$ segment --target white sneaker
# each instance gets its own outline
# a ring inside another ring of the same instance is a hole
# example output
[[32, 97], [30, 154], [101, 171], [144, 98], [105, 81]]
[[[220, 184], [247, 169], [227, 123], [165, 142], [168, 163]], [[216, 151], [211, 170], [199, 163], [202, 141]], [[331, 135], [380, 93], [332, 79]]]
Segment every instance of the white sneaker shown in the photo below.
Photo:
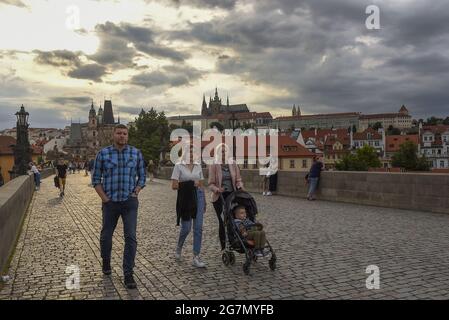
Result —
[[181, 259], [181, 253], [182, 253], [181, 249], [179, 249], [177, 248], [175, 252], [175, 259], [176, 261], [180, 261]]
[[263, 192], [263, 196], [267, 195], [266, 194], [266, 192]]
[[205, 268], [206, 266], [207, 265], [203, 262], [201, 260], [199, 256], [194, 256], [192, 264], [194, 267], [201, 268]]
[[268, 196], [272, 196], [272, 193], [271, 192], [267, 192], [266, 196], [267, 195]]

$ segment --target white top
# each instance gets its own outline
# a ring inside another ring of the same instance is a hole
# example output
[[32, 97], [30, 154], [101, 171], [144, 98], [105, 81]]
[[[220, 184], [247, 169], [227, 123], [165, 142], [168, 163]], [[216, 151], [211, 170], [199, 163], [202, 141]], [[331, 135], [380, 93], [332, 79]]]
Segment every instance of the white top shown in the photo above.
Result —
[[31, 167], [31, 171], [34, 173], [39, 173], [39, 171], [35, 165], [34, 165], [32, 166]]
[[178, 180], [179, 182], [204, 180], [202, 169], [200, 164], [194, 164], [192, 170], [192, 172], [185, 164], [181, 163], [177, 163], [179, 164], [176, 164], [173, 170], [171, 178], [173, 180]]

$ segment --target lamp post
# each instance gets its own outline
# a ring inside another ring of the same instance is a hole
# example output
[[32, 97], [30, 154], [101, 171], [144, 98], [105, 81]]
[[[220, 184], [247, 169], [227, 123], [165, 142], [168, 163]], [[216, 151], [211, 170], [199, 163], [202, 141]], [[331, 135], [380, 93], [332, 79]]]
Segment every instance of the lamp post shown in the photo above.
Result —
[[235, 159], [236, 161], [236, 148], [235, 144], [236, 142], [235, 138], [234, 131], [236, 127], [237, 121], [238, 120], [235, 116], [235, 113], [233, 112], [232, 112], [230, 120], [229, 118], [230, 123], [233, 133], [232, 132], [233, 136], [233, 153], [232, 155]]
[[30, 146], [28, 135], [28, 131], [29, 123], [28, 124], [29, 113], [25, 111], [24, 105], [22, 105], [19, 112], [15, 113], [17, 120], [16, 127], [17, 135], [16, 144], [13, 148], [14, 158], [14, 165], [12, 171], [10, 171], [11, 179], [21, 175], [26, 175], [28, 170], [28, 165], [31, 161], [32, 150]]

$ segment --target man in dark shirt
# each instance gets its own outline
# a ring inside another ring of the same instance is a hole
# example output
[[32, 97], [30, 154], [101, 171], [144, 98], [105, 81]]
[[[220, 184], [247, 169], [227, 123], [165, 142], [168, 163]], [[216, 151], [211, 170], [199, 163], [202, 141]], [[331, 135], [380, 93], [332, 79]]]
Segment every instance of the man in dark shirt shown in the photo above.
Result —
[[67, 169], [68, 169], [67, 165], [64, 162], [64, 160], [60, 159], [56, 167], [56, 175], [57, 175], [59, 179], [60, 197], [63, 197], [64, 195], [65, 188], [66, 182]]
[[309, 172], [308, 177], [309, 188], [307, 198], [309, 200], [315, 200], [315, 194], [318, 184], [320, 176], [321, 171], [323, 167], [323, 163], [316, 157], [313, 158], [313, 163]]

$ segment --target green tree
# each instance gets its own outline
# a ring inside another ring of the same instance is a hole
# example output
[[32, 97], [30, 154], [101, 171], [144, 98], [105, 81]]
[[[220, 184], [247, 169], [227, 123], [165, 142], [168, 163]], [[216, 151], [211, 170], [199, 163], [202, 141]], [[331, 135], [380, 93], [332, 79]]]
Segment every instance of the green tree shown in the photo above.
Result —
[[444, 125], [449, 125], [449, 116], [445, 118], [443, 122]]
[[379, 130], [377, 129], [383, 128], [382, 123], [380, 122], [375, 122], [377, 123], [373, 124], [372, 128], [377, 131]]
[[428, 125], [434, 125], [441, 124], [443, 123], [443, 119], [432, 116], [433, 117], [427, 118], [427, 120], [425, 124]]
[[386, 135], [399, 135], [401, 134], [401, 130], [392, 126], [393, 125], [390, 125], [387, 130]]
[[165, 151], [168, 149], [169, 137], [169, 129], [168, 122], [163, 111], [159, 113], [155, 110], [152, 107], [148, 112], [142, 111], [136, 119], [135, 121], [135, 125], [129, 129], [129, 144], [134, 145], [142, 151], [143, 156], [146, 161], [152, 160], [157, 164], [159, 160], [160, 153]]
[[369, 168], [378, 168], [382, 165], [379, 159], [377, 154], [376, 149], [369, 145], [365, 145], [357, 150], [356, 153], [352, 154], [345, 155], [341, 160], [336, 163], [336, 169], [342, 171], [368, 171]]
[[425, 156], [418, 157], [418, 149], [417, 145], [410, 141], [407, 141], [400, 146], [400, 150], [393, 155], [392, 160], [392, 167], [398, 167], [403, 168], [410, 171], [428, 171], [430, 168]]

